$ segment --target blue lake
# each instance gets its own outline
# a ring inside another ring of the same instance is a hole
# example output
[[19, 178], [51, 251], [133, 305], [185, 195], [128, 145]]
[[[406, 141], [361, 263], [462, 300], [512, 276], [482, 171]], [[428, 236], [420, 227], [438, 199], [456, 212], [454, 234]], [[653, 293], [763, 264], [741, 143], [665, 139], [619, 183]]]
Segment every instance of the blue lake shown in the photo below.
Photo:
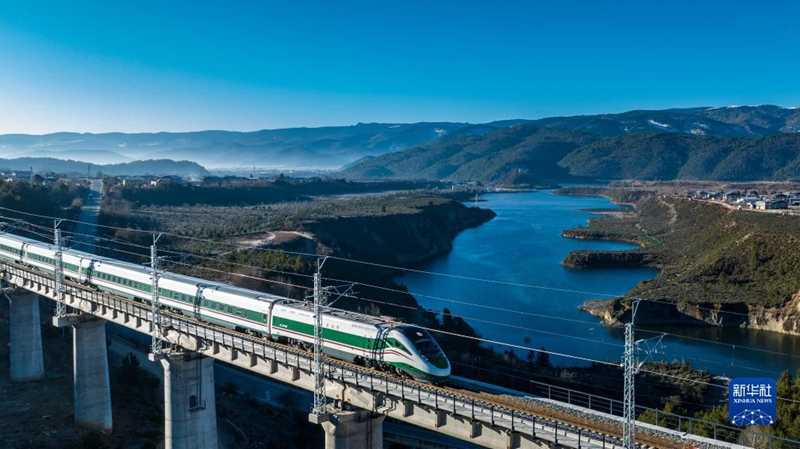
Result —
[[[605, 198], [564, 196], [541, 192], [486, 195], [480, 206], [491, 208], [499, 215], [481, 227], [464, 231], [456, 238], [452, 252], [429, 263], [419, 269], [437, 274], [409, 273], [398, 279], [413, 293], [422, 307], [439, 311], [446, 307], [469, 323], [486, 339], [508, 344], [521, 354], [527, 352], [524, 348], [547, 348], [555, 365], [588, 365], [589, 360], [616, 361], [621, 359], [624, 340], [621, 329], [608, 327], [578, 308], [585, 300], [607, 298], [624, 294], [641, 281], [655, 277], [658, 270], [637, 269], [569, 270], [560, 264], [571, 251], [583, 249], [624, 250], [634, 246], [620, 243], [569, 239], [561, 237], [562, 230], [585, 224], [592, 215], [585, 209], [606, 209], [616, 207]], [[735, 329], [671, 327], [657, 330], [680, 335], [664, 337], [662, 352], [654, 355], [655, 360], [684, 360], [719, 375], [756, 377], [778, 375], [783, 369], [800, 369], [800, 338], [770, 332]], [[637, 327], [636, 339], [654, 337], [654, 329]]]

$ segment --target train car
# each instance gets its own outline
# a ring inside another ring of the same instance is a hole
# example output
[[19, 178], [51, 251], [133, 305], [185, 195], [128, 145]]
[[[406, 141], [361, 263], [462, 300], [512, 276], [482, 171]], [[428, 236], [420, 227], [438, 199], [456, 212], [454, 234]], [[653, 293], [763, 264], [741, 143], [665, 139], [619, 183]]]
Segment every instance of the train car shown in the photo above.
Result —
[[167, 273], [160, 277], [159, 284], [160, 302], [164, 305], [178, 310], [185, 315], [231, 328], [261, 333], [266, 333], [268, 329], [268, 319], [262, 316], [269, 313], [269, 303], [257, 300], [261, 296], [266, 296], [258, 292], [234, 287], [189, 276]]
[[92, 254], [73, 250], [64, 250], [62, 253], [62, 258], [64, 274], [67, 277], [81, 283], [88, 283], [88, 277], [98, 256]]
[[198, 288], [201, 305], [202, 319], [228, 326], [232, 324], [238, 329], [260, 336], [271, 336], [270, 319], [274, 306], [280, 303], [284, 304], [295, 302], [290, 299], [256, 291], [223, 284], [200, 284]]
[[56, 252], [55, 247], [38, 241], [32, 241], [23, 243], [23, 253], [22, 262], [29, 265], [40, 269], [49, 273], [53, 273], [54, 271]]
[[403, 324], [392, 328], [384, 337], [387, 348], [394, 348], [395, 355], [402, 353], [399, 351], [411, 352], [412, 356], [410, 361], [404, 358], [396, 357], [390, 363], [394, 365], [400, 370], [406, 372], [416, 379], [434, 382], [441, 381], [450, 375], [451, 369], [449, 361], [439, 345], [427, 330], [416, 326]]
[[92, 260], [88, 261], [88, 272], [86, 276], [86, 281], [102, 290], [132, 299], [143, 300], [150, 300], [151, 284], [150, 269], [144, 267], [95, 256]]
[[37, 243], [36, 241], [17, 236], [10, 234], [0, 234], [0, 257], [7, 260], [19, 262], [22, 260], [23, 250], [24, 245], [28, 243]]
[[[8, 234], [0, 234], [0, 257], [8, 260], [27, 263], [48, 271], [54, 271], [55, 257], [55, 246], [27, 238]], [[91, 259], [96, 256], [86, 253], [65, 250], [61, 253], [65, 276], [80, 282], [85, 282], [85, 275]]]
[[[437, 382], [450, 375], [450, 364], [440, 347], [424, 329], [409, 325], [395, 325], [379, 318], [338, 309], [326, 308], [323, 313], [323, 351], [329, 356], [354, 362], [359, 362], [381, 369], [408, 375], [418, 380]], [[272, 317], [272, 336], [300, 343], [305, 347], [312, 345], [314, 340], [314, 318], [313, 305], [309, 303], [296, 303], [292, 304], [279, 304], [274, 307]]]
[[[282, 339], [310, 349], [314, 340], [314, 313], [312, 304], [251, 290], [177, 274], [165, 273], [159, 277], [159, 302], [164, 306], [201, 320], [275, 339]], [[323, 312], [323, 351], [331, 357], [360, 363], [426, 381], [437, 382], [449, 376], [451, 368], [448, 359], [436, 342], [426, 330], [412, 325], [396, 324], [380, 318], [326, 307]], [[62, 255], [65, 276], [115, 294], [149, 303], [152, 295], [151, 268], [65, 248]], [[11, 234], [0, 234], [0, 258], [21, 262], [50, 273], [54, 272], [56, 246]]]

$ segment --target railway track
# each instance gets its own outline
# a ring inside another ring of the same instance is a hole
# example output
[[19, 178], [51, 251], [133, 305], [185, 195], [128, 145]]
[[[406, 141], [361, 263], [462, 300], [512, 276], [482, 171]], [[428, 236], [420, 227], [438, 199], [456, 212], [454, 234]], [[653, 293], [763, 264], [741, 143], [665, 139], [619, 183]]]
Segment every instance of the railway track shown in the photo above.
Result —
[[[457, 387], [441, 386], [409, 379], [402, 379], [406, 384], [423, 389], [435, 391], [444, 396], [453, 396], [466, 401], [475, 400], [502, 409], [556, 422], [575, 429], [580, 429], [589, 433], [608, 436], [621, 441], [623, 432], [621, 424], [613, 424], [530, 403], [513, 397], [478, 391], [465, 390]], [[634, 442], [639, 446], [664, 449], [682, 449], [692, 445], [660, 436], [637, 431]], [[399, 378], [385, 372], [336, 359], [326, 358], [326, 362], [345, 367], [351, 370], [361, 371], [377, 377], [390, 377], [395, 379]], [[311, 352], [301, 351], [307, 355]]]
[[[325, 357], [325, 363], [378, 378], [400, 379], [405, 385], [448, 397], [454, 397], [466, 402], [473, 401], [485, 404], [498, 409], [530, 416], [557, 423], [575, 429], [579, 429], [590, 434], [604, 435], [620, 441], [622, 436], [622, 425], [610, 423], [527, 402], [513, 397], [481, 391], [467, 390], [459, 387], [426, 383], [409, 379], [401, 379], [395, 375], [342, 360]], [[176, 319], [190, 321], [206, 327], [215, 327], [244, 340], [249, 340], [255, 344], [265, 345], [303, 357], [310, 357], [313, 352], [292, 346], [213, 324], [174, 311], [163, 309], [162, 314]], [[635, 438], [637, 445], [656, 448], [674, 449], [691, 447], [683, 442], [639, 431]], [[88, 289], [85, 285], [65, 279], [65, 286], [81, 289]], [[135, 306], [149, 309], [149, 304], [126, 298], [121, 298]]]

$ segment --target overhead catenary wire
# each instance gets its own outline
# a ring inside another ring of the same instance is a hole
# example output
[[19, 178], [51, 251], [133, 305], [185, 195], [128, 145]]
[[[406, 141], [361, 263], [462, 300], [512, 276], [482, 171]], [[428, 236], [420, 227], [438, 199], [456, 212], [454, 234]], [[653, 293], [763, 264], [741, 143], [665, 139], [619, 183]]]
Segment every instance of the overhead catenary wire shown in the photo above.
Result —
[[[86, 225], [106, 229], [140, 233], [147, 235], [161, 234], [167, 236], [193, 241], [223, 245], [239, 248], [248, 248], [243, 245], [193, 237], [167, 232], [162, 232], [114, 226], [96, 224], [70, 219], [64, 219], [64, 221], [73, 223]], [[259, 248], [263, 251], [269, 251], [302, 256], [312, 258], [319, 257], [315, 254], [277, 249]], [[16, 210], [0, 206], [0, 210], [5, 210], [10, 212], [22, 214], [39, 218], [52, 220], [56, 217], [52, 217], [39, 214], [35, 214]]]
[[[433, 272], [429, 271], [372, 262], [364, 261], [336, 256], [328, 256], [331, 259], [394, 270], [479, 282], [517, 287], [554, 291], [610, 298], [616, 298], [621, 295], [545, 286], [485, 279], [475, 277]], [[315, 254], [264, 248], [253, 248], [238, 244], [186, 236], [177, 234], [111, 226], [83, 222], [66, 219], [64, 221], [89, 225], [107, 229], [120, 230], [143, 233], [149, 235], [158, 233], [172, 237], [194, 241], [262, 251], [277, 252], [313, 258], [319, 257]], [[698, 307], [698, 310], [711, 311], [739, 316], [756, 317], [758, 315], [731, 311], [724, 311], [708, 308]], [[0, 206], [0, 210], [4, 210], [50, 220], [57, 218], [55, 217], [29, 213]], [[647, 301], [668, 304], [674, 304], [668, 301], [645, 298], [638, 298]]]
[[[534, 348], [512, 343], [495, 340], [427, 327], [419, 326], [434, 333], [444, 334], [460, 338], [473, 340], [497, 346], [501, 346], [538, 353], [543, 352], [555, 356], [592, 363], [603, 364], [614, 367], [620, 367], [619, 363], [600, 360], [591, 358]], [[679, 376], [643, 369], [640, 370], [654, 375], [668, 377], [693, 383], [697, 383], [725, 389], [726, 387], [696, 379]], [[222, 270], [205, 267], [200, 267], [180, 262], [175, 262], [178, 264], [224, 274], [231, 274], [235, 276], [249, 279], [269, 282], [269, 280], [255, 276], [246, 275], [238, 273], [230, 273]], [[287, 283], [279, 283], [290, 287], [308, 290], [313, 290], [311, 288]], [[800, 403], [800, 401], [784, 398], [777, 398], [784, 401]], [[370, 302], [378, 302], [373, 300], [357, 297], [353, 298]], [[396, 306], [396, 304], [381, 302], [382, 304]], [[125, 251], [123, 253], [136, 254]]]
[[658, 335], [662, 334], [668, 336], [678, 339], [683, 339], [701, 342], [705, 344], [716, 345], [722, 346], [731, 349], [739, 349], [773, 355], [782, 356], [787, 356], [800, 359], [800, 354], [794, 354], [783, 352], [769, 350], [761, 348], [756, 348], [744, 345], [733, 345], [729, 343], [725, 343], [701, 338], [661, 331], [653, 330], [642, 328], [637, 328], [637, 332], [649, 333]]
[[[334, 257], [340, 260], [376, 266], [425, 274], [438, 275], [467, 280], [522, 287], [535, 288], [558, 291], [585, 294], [590, 294], [598, 296], [615, 297], [619, 295], [612, 295], [567, 289], [563, 289], [517, 283], [489, 280], [472, 277], [454, 275], [450, 275], [398, 267], [393, 267], [389, 265], [371, 263], [338, 257]], [[536, 352], [541, 351], [534, 348], [528, 348], [518, 344], [507, 343], [449, 332], [427, 328], [435, 332], [446, 333], [452, 335], [484, 342], [497, 345], [503, 345], [520, 349], [530, 350]], [[574, 359], [607, 364], [617, 366], [612, 363], [584, 357], [574, 356], [567, 354], [555, 353], [551, 351], [545, 351], [551, 354]], [[199, 239], [172, 234], [167, 234], [175, 237], [204, 242], [239, 247], [239, 245], [232, 244], [203, 239]], [[139, 230], [109, 226], [96, 225], [105, 228], [141, 232], [148, 234], [153, 234], [152, 231]], [[2, 207], [0, 209], [25, 214], [42, 218], [53, 218], [36, 214], [30, 214]], [[696, 382], [696, 379], [684, 378], [679, 376], [669, 375], [672, 377], [691, 382]], [[263, 281], [269, 282], [269, 280], [253, 276], [243, 276]], [[294, 252], [293, 254], [308, 256], [317, 256], [312, 254]], [[280, 250], [272, 250], [260, 248], [260, 250], [271, 251], [287, 252]], [[69, 220], [76, 223], [93, 224]], [[739, 315], [749, 315], [733, 312], [729, 312]], [[663, 373], [653, 372], [653, 374], [664, 375]], [[140, 254], [128, 252], [130, 254], [141, 256]], [[794, 402], [800, 402], [796, 401], [788, 400]]]
[[469, 276], [440, 273], [404, 267], [398, 267], [390, 265], [345, 258], [335, 256], [329, 256], [333, 259], [359, 264], [383, 268], [388, 269], [404, 271], [412, 273], [437, 276], [455, 279], [472, 281], [506, 286], [545, 290], [586, 295], [591, 295], [612, 298], [617, 297], [620, 295], [584, 291], [572, 289], [545, 286], [504, 281], [485, 279]]
[[[505, 312], [537, 317], [552, 320], [557, 320], [591, 325], [595, 323], [594, 321], [574, 319], [543, 314], [510, 309], [494, 306], [473, 303], [466, 301], [447, 298], [385, 287], [358, 282], [358, 284], [368, 287], [401, 294], [410, 294], [416, 297], [423, 297], [440, 301]], [[260, 269], [281, 274], [311, 278], [312, 275], [300, 273], [287, 272], [270, 268], [227, 261], [221, 262], [235, 266], [256, 269]], [[183, 256], [188, 256], [204, 260], [219, 261], [212, 257], [202, 256], [174, 250], [162, 249], [161, 253]], [[324, 277], [323, 279], [334, 282], [351, 283], [356, 281]], [[148, 246], [131, 243], [122, 242], [141, 249], [150, 251]], [[80, 234], [73, 233], [73, 235], [89, 236], [85, 234]], [[106, 247], [107, 250], [119, 251], [115, 249]], [[128, 252], [127, 254], [136, 254]]]
[[[220, 273], [233, 276], [280, 285], [301, 289], [309, 290], [311, 288], [283, 282], [240, 273], [233, 273], [221, 270], [174, 261], [169, 261], [171, 263], [197, 269]], [[86, 245], [98, 249], [102, 249], [116, 253], [140, 257], [144, 256], [141, 254], [121, 249], [101, 245], [94, 243], [85, 243]], [[49, 236], [43, 233], [29, 231], [36, 235], [43, 237], [47, 237]], [[246, 265], [242, 265], [246, 267], [259, 268]]]
[[[220, 262], [232, 265], [247, 268], [259, 269], [281, 274], [294, 276], [311, 278], [313, 276], [304, 273], [288, 272], [267, 267], [244, 264], [226, 260]], [[199, 255], [167, 249], [161, 249], [160, 253], [168, 255], [187, 256], [198, 259], [213, 261], [220, 261], [213, 257]], [[147, 255], [119, 249], [107, 246], [102, 246], [95, 243], [82, 242], [82, 244], [100, 249], [103, 249], [141, 257], [146, 257]], [[121, 243], [136, 248], [149, 251], [149, 246], [128, 242], [113, 238], [102, 238], [115, 243]], [[64, 233], [72, 236], [91, 237], [95, 236], [86, 234], [71, 232]], [[46, 239], [48, 236], [42, 233], [34, 233]], [[44, 229], [50, 229], [45, 227], [33, 224], [35, 226]]]
[[[474, 281], [534, 288], [551, 289], [550, 287], [536, 286], [528, 284], [514, 283], [509, 283], [472, 277], [459, 276], [405, 268], [392, 266], [390, 265], [359, 261], [336, 256], [331, 258], [350, 262], [359, 263], [391, 269], [402, 270], [424, 274], [438, 275], [462, 279], [466, 279]], [[533, 316], [537, 316], [548, 319], [554, 319], [572, 321], [566, 318], [500, 308], [476, 304], [464, 301], [425, 295], [415, 294], [424, 297], [454, 303], [520, 314], [527, 314]], [[168, 234], [174, 237], [215, 244], [240, 248], [244, 246], [231, 243], [214, 241], [215, 240], [200, 239], [172, 234]], [[726, 345], [731, 348], [747, 349], [781, 355], [785, 354], [741, 345], [733, 345], [716, 342], [709, 342], [712, 343]], [[606, 296], [611, 297], [616, 295], [611, 295], [594, 292], [589, 292], [566, 289], [558, 289], [559, 291], [583, 294], [589, 294], [597, 296]], [[138, 230], [134, 229], [109, 226], [97, 225], [100, 227], [119, 230], [134, 231], [153, 235], [153, 231]], [[361, 285], [393, 292], [405, 294], [407, 292], [380, 286], [371, 285], [359, 283]], [[203, 258], [207, 260], [217, 260], [212, 258], [170, 250], [163, 252], [168, 252], [172, 254], [185, 255], [193, 257]], [[240, 276], [262, 281], [276, 283], [275, 281], [254, 276], [240, 275]], [[226, 263], [257, 269], [267, 269], [267, 268], [235, 263], [226, 261]], [[123, 241], [123, 243], [149, 250], [149, 247]], [[282, 250], [274, 250], [263, 248], [257, 250], [287, 253]], [[273, 271], [291, 275], [304, 276], [300, 273], [290, 273], [273, 270]], [[18, 213], [26, 214], [28, 213], [2, 207], [0, 208]], [[348, 280], [334, 279], [324, 278], [337, 282], [353, 282]], [[50, 228], [29, 223], [30, 224], [50, 232]], [[593, 321], [574, 320], [574, 321], [593, 325]], [[36, 214], [27, 214], [29, 215], [41, 218], [54, 218]], [[382, 302], [382, 304], [399, 307], [397, 304]], [[93, 224], [71, 220], [72, 222], [92, 225]], [[307, 253], [292, 253], [307, 256], [313, 256]], [[142, 256], [134, 253], [127, 252], [127, 254]], [[672, 334], [680, 338], [686, 337]], [[416, 308], [408, 307], [409, 309], [416, 310]], [[606, 343], [598, 340], [594, 340], [601, 343]], [[790, 355], [793, 357], [800, 357], [796, 355]], [[700, 340], [708, 343], [708, 340]], [[291, 284], [281, 283], [288, 286]], [[253, 249], [248, 247], [243, 247], [247, 249]], [[87, 236], [85, 233], [80, 235]], [[372, 302], [381, 303], [373, 300]], [[364, 298], [355, 298], [360, 299], [364, 300]]]

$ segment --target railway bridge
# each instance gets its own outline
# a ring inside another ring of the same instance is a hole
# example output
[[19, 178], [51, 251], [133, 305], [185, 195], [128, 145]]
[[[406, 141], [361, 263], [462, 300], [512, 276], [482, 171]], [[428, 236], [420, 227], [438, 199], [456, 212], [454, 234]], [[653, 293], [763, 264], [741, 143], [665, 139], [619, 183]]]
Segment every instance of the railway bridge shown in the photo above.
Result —
[[[533, 448], [559, 446], [581, 448], [613, 448], [622, 446], [620, 425], [607, 424], [500, 396], [442, 387], [393, 377], [370, 369], [327, 358], [324, 363], [325, 394], [333, 400], [326, 415], [310, 416], [326, 431], [326, 446], [330, 448], [382, 448], [382, 422], [387, 417], [432, 430], [482, 446], [496, 448]], [[174, 349], [165, 354], [151, 354], [164, 368], [165, 404], [165, 439], [167, 448], [214, 448], [217, 440], [213, 371], [213, 362], [217, 360], [310, 391], [315, 389], [313, 354], [307, 352], [199, 321], [186, 316], [165, 312], [158, 317], [160, 337]], [[102, 429], [111, 430], [111, 407], [105, 332], [106, 320], [149, 335], [153, 329], [153, 317], [150, 306], [66, 280], [63, 284], [64, 300], [71, 313], [64, 317], [53, 317], [54, 326], [72, 326], [74, 335], [74, 415], [76, 421]], [[11, 376], [15, 381], [43, 377], [43, 369], [38, 305], [40, 297], [56, 300], [55, 279], [49, 274], [12, 262], [0, 261], [0, 275], [11, 289]], [[653, 447], [685, 447], [688, 443], [676, 435], [637, 434], [637, 445]]]

